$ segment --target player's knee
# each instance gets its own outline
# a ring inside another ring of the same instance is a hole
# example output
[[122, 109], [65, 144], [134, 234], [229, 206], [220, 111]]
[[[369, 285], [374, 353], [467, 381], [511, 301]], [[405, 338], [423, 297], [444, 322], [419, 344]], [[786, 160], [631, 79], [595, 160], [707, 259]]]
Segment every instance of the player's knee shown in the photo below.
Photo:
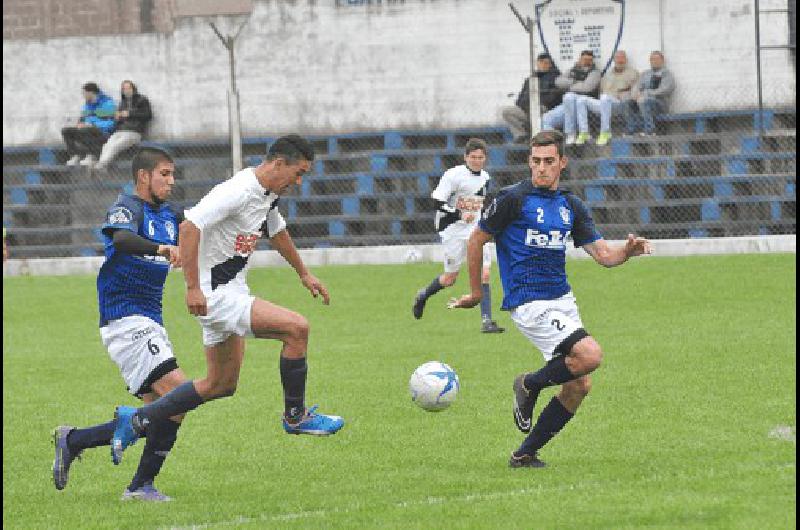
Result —
[[301, 315], [297, 315], [297, 317], [294, 321], [291, 326], [290, 334], [292, 338], [296, 341], [303, 342], [307, 342], [308, 340], [310, 329], [310, 325], [307, 319]]
[[595, 343], [586, 349], [586, 351], [582, 353], [581, 357], [584, 367], [586, 373], [596, 370], [601, 365], [603, 354], [600, 346]]
[[230, 397], [234, 395], [236, 391], [238, 383], [237, 381], [225, 381], [216, 387], [217, 398], [218, 397], [222, 398], [226, 397]]

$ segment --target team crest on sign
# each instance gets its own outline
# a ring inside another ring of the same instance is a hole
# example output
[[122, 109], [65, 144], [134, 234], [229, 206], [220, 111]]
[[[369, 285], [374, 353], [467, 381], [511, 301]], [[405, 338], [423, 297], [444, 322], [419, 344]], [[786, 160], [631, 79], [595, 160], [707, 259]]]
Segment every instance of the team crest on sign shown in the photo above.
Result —
[[559, 208], [560, 215], [562, 219], [565, 224], [569, 224], [570, 220], [570, 214], [569, 210], [565, 207], [563, 207], [563, 206]]
[[554, 62], [562, 73], [568, 72], [576, 63], [582, 50], [593, 50], [595, 59], [595, 64], [604, 73], [611, 63], [620, 41], [622, 34], [624, 18], [624, 0], [544, 0], [535, 4], [540, 39], [545, 51], [550, 54]]

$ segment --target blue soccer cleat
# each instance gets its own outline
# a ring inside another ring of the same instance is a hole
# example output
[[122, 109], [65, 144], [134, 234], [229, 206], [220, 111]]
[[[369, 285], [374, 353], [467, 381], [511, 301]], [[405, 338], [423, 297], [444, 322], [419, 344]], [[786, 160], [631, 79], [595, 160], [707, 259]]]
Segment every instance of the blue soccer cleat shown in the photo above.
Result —
[[53, 440], [55, 448], [55, 456], [52, 469], [54, 484], [57, 490], [62, 490], [67, 486], [69, 470], [72, 463], [76, 458], [79, 459], [82, 451], [71, 451], [67, 442], [67, 438], [70, 432], [76, 428], [69, 426], [58, 426], [53, 433]]
[[317, 414], [315, 413], [317, 406], [315, 405], [309, 409], [300, 421], [296, 423], [290, 423], [284, 416], [283, 421], [283, 426], [286, 432], [290, 434], [305, 434], [319, 436], [326, 436], [334, 434], [340, 430], [344, 424], [343, 418], [336, 416]]
[[117, 465], [121, 462], [124, 450], [135, 443], [138, 439], [138, 435], [133, 427], [132, 419], [137, 409], [127, 406], [120, 406], [116, 408], [114, 416], [116, 421], [116, 425], [111, 442], [111, 452], [113, 464]]

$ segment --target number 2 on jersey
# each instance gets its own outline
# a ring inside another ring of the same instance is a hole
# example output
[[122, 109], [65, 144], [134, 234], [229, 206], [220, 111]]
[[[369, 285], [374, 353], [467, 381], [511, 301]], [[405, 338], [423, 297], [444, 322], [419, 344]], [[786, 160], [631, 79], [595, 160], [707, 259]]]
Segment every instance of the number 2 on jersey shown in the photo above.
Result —
[[537, 223], [543, 223], [544, 221], [544, 211], [541, 207], [537, 207], [536, 212], [537, 210]]

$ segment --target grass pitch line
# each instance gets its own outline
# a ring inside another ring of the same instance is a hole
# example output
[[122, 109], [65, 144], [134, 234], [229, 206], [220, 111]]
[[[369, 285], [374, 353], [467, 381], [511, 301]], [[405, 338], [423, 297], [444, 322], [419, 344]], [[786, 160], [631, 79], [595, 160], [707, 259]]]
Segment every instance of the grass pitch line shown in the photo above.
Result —
[[[578, 490], [599, 488], [623, 484], [618, 479], [609, 481], [596, 481], [573, 484], [563, 484], [559, 486], [538, 486], [506, 491], [467, 494], [451, 497], [430, 496], [423, 499], [385, 503], [384, 508], [398, 508], [402, 509], [414, 507], [440, 505], [449, 503], [480, 502], [516, 497], [536, 493], [541, 493], [546, 489], [550, 494], [565, 490]], [[376, 504], [355, 504], [350, 506], [339, 508], [303, 511], [280, 514], [262, 514], [250, 517], [241, 516], [230, 520], [179, 526], [159, 527], [160, 530], [201, 530], [209, 528], [286, 521], [324, 517], [361, 511], [367, 508], [376, 508]], [[719, 479], [725, 476], [735, 476], [750, 469], [764, 469], [760, 464], [744, 466], [721, 473], [711, 469], [699, 474], [694, 478], [714, 478]], [[671, 477], [655, 474], [636, 481], [638, 485], [663, 481]], [[795, 462], [786, 462], [774, 465], [777, 470], [795, 467]], [[794, 428], [788, 426], [793, 435]]]
[[[348, 507], [325, 510], [313, 510], [271, 515], [266, 513], [256, 517], [247, 517], [241, 516], [231, 520], [192, 525], [182, 526], [162, 527], [162, 530], [201, 530], [208, 528], [258, 523], [287, 521], [310, 518], [325, 517], [332, 515], [356, 512], [368, 507], [366, 504], [357, 504]], [[521, 496], [541, 491], [541, 487], [527, 488], [502, 492], [470, 494], [453, 497], [439, 497], [431, 496], [423, 499], [391, 503], [386, 507], [403, 508], [438, 505], [454, 502], [478, 502], [495, 500], [504, 498]], [[575, 486], [570, 486], [563, 489], [571, 489]]]
[[771, 430], [768, 435], [769, 437], [774, 438], [785, 441], [794, 442], [796, 443], [796, 432], [795, 427], [791, 426], [782, 425], [778, 425]]

